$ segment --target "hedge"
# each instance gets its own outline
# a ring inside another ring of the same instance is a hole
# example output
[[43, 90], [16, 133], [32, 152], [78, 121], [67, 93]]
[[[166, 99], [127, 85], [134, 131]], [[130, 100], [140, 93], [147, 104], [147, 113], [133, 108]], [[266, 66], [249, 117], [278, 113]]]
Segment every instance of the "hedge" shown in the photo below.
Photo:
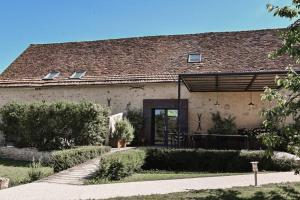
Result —
[[265, 154], [263, 151], [246, 151], [224, 150], [198, 150], [176, 149], [166, 149], [162, 148], [158, 149], [154, 148], [145, 149], [146, 153], [146, 157], [143, 169], [173, 170], [184, 171], [192, 171], [215, 172], [250, 172], [251, 168], [250, 161], [257, 161], [259, 162], [258, 166], [260, 171], [289, 171], [295, 168], [295, 164], [293, 160], [283, 159], [274, 159], [267, 156]]
[[50, 160], [46, 165], [53, 167], [55, 172], [61, 171], [77, 165], [82, 163], [90, 159], [92, 159], [110, 151], [110, 147], [104, 146], [82, 146], [77, 148], [64, 150], [54, 151], [51, 155]]
[[145, 152], [141, 150], [129, 150], [127, 151], [120, 152], [109, 154], [108, 154], [102, 157], [99, 164], [99, 169], [96, 175], [97, 178], [111, 180], [119, 180], [136, 172], [139, 171], [144, 163], [145, 157]]
[[64, 102], [48, 103], [34, 103], [28, 104], [10, 103], [4, 106], [0, 110], [1, 119], [0, 127], [7, 141], [13, 141], [15, 146], [20, 147], [35, 147], [41, 150], [53, 150], [70, 148], [74, 146], [85, 145], [96, 145], [103, 144], [108, 133], [108, 121], [109, 109], [100, 105], [87, 102], [73, 103]]
[[104, 155], [101, 159], [97, 173], [96, 173], [94, 178], [108, 180], [119, 180], [141, 170], [158, 170], [185, 171], [208, 172], [248, 172], [252, 171], [250, 161], [259, 161], [259, 171], [289, 171], [297, 167], [293, 160], [281, 159], [274, 159], [267, 157], [263, 151], [245, 151], [223, 150], [199, 150], [177, 149], [153, 148], [142, 148], [140, 149], [130, 150]]

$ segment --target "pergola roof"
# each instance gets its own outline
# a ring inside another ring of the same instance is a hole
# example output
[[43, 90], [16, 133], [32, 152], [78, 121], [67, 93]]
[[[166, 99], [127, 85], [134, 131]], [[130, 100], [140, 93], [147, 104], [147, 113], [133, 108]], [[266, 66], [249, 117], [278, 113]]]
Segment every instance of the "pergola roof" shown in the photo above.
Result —
[[232, 92], [255, 91], [263, 91], [265, 86], [272, 88], [276, 88], [275, 79], [276, 76], [283, 77], [287, 75], [287, 71], [254, 71], [252, 72], [218, 72], [214, 73], [182, 74], [179, 75], [179, 80], [181, 80], [185, 85], [190, 92], [211, 92], [215, 91], [224, 92]]

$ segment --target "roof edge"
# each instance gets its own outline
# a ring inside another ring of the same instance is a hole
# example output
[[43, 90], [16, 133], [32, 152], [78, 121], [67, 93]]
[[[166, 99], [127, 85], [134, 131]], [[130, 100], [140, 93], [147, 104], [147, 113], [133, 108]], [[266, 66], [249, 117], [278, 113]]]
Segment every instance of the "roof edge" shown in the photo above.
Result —
[[68, 44], [85, 43], [89, 43], [105, 41], [131, 40], [142, 39], [167, 37], [186, 36], [192, 36], [210, 34], [217, 34], [236, 33], [245, 33], [250, 32], [269, 31], [274, 30], [274, 31], [278, 30], [278, 31], [286, 29], [284, 28], [266, 28], [264, 29], [257, 29], [247, 30], [227, 31], [214, 31], [195, 33], [190, 33], [174, 34], [156, 35], [142, 36], [138, 36], [119, 38], [111, 38], [96, 40], [90, 40], [74, 41], [60, 42], [40, 43], [32, 43], [28, 46], [34, 46], [53, 45]]

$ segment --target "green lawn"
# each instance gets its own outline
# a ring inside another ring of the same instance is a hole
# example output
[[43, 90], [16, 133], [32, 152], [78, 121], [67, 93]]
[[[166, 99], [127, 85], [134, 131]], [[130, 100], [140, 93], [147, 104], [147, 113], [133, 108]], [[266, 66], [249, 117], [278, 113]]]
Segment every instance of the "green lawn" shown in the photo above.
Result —
[[137, 173], [134, 174], [119, 181], [109, 181], [101, 179], [93, 178], [92, 179], [87, 181], [86, 184], [100, 184], [107, 183], [126, 182], [145, 181], [158, 180], [177, 179], [190, 178], [203, 177], [224, 176], [233, 175], [244, 174], [246, 173], [216, 173], [196, 172], [184, 172], [168, 171], [164, 171], [153, 170], [149, 171], [144, 171]]
[[[30, 181], [28, 174], [29, 169], [30, 170], [29, 165], [30, 167], [30, 162], [20, 161], [11, 160], [7, 159], [0, 158], [0, 177], [5, 177], [10, 179], [10, 186], [14, 186], [19, 184], [31, 182]], [[40, 170], [42, 171], [43, 175], [43, 176], [47, 176], [53, 173], [53, 169], [49, 167], [41, 167]]]
[[113, 198], [110, 200], [175, 200], [173, 199], [180, 200], [240, 200], [300, 200], [300, 182], [296, 183], [278, 184], [273, 184], [265, 185], [261, 187], [236, 187], [231, 189], [207, 190], [203, 190], [184, 192], [167, 194], [163, 195], [157, 195], [141, 196], [118, 198]]

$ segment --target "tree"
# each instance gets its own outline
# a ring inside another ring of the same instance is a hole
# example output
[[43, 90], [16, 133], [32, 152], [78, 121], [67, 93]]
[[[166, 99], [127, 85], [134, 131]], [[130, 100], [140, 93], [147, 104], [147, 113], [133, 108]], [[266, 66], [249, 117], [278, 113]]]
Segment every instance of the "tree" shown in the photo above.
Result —
[[[298, 63], [300, 63], [300, 47], [299, 49], [300, 43], [300, 21], [296, 20], [292, 25], [287, 28], [280, 31], [280, 35], [278, 36], [282, 39], [282, 43], [281, 47], [271, 54], [270, 55], [271, 58], [275, 58], [279, 56], [286, 55], [287, 55], [292, 58]], [[267, 8], [269, 12], [272, 12], [274, 16], [276, 16], [293, 20], [298, 18], [300, 13], [300, 0], [292, 0], [292, 1], [291, 5], [285, 6], [279, 7], [281, 6], [275, 6], [271, 4], [267, 4]]]
[[[262, 100], [268, 102], [271, 107], [262, 110], [262, 115], [264, 118], [263, 124], [268, 131], [260, 136], [264, 144], [267, 146], [270, 153], [275, 149], [280, 147], [281, 149], [300, 155], [300, 75], [298, 74], [289, 65], [289, 71], [287, 77], [283, 78], [276, 78], [276, 83], [279, 89], [270, 89], [267, 86], [262, 96]], [[287, 28], [280, 31], [280, 37], [282, 40], [282, 45], [274, 52], [269, 56], [274, 59], [280, 56], [286, 55], [294, 59], [296, 63], [300, 63], [300, 21], [298, 20]], [[267, 6], [269, 12], [273, 13], [274, 16], [291, 19], [298, 19], [300, 12], [300, 0], [292, 0], [291, 5], [283, 6], [276, 6], [269, 4]]]
[[276, 84], [281, 89], [274, 89], [266, 88], [262, 96], [262, 100], [270, 103], [271, 107], [262, 110], [262, 115], [265, 119], [264, 118], [263, 124], [268, 131], [260, 136], [263, 142], [268, 148], [269, 152], [271, 152], [275, 149], [278, 149], [288, 151], [298, 155], [300, 155], [300, 90], [300, 75], [291, 69], [290, 70], [286, 78], [276, 78]]

